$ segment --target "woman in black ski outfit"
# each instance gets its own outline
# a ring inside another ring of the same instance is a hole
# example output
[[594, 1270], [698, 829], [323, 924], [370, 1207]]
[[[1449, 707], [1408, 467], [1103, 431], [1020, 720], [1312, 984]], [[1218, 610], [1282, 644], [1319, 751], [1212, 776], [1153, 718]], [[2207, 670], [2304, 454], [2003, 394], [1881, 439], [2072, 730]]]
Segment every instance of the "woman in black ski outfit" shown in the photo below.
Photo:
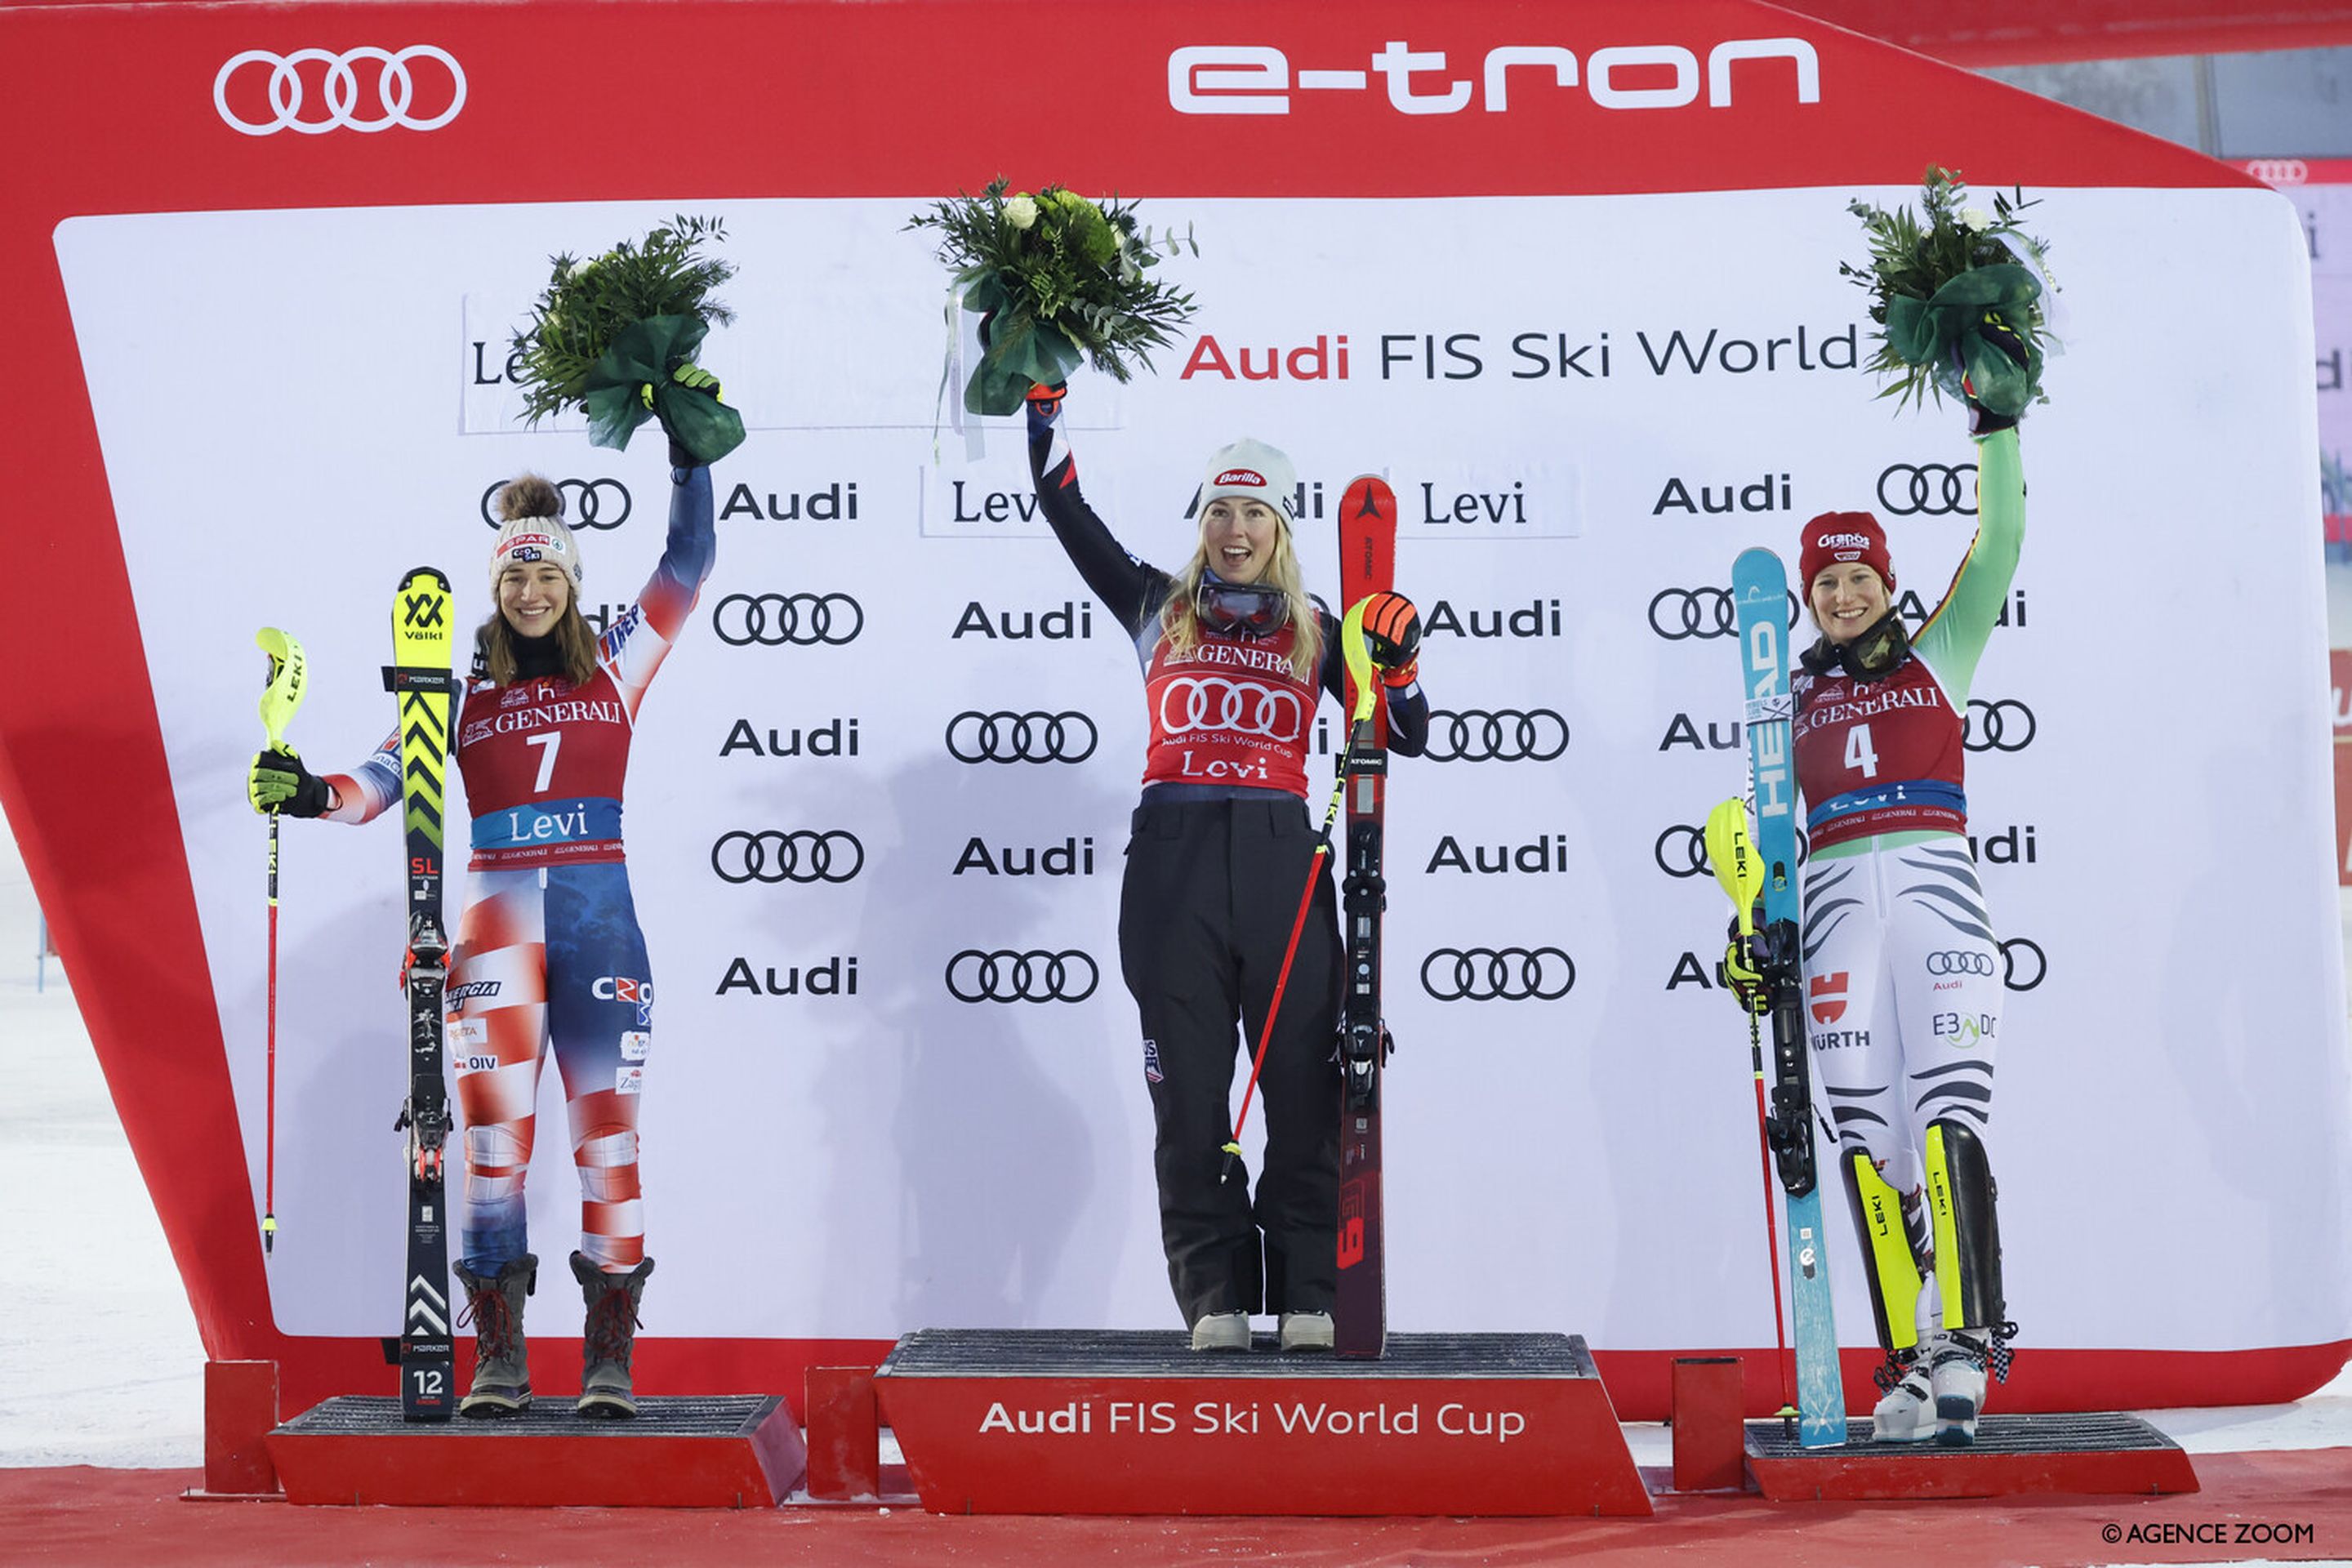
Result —
[[[1029, 460], [1043, 511], [1093, 595], [1130, 635], [1144, 674], [1150, 731], [1141, 801], [1133, 816], [1121, 897], [1119, 943], [1123, 976], [1140, 1010], [1143, 1066], [1156, 1120], [1155, 1166], [1169, 1277], [1197, 1350], [1248, 1350], [1253, 1310], [1278, 1313], [1283, 1350], [1329, 1349], [1337, 1280], [1339, 1076], [1333, 1057], [1341, 950], [1329, 868], [1321, 873], [1262, 1071], [1266, 1159], [1252, 1205], [1244, 1170], [1221, 1182], [1238, 1040], [1253, 1049], [1260, 1037], [1317, 840], [1306, 809], [1309, 736], [1319, 690], [1346, 700], [1338, 620], [1306, 595], [1290, 538], [1297, 485], [1290, 460], [1271, 447], [1244, 439], [1213, 456], [1198, 499], [1201, 534], [1188, 564], [1174, 577], [1129, 556], [1084, 500], [1061, 422], [1063, 387], [1035, 388], [1028, 399]], [[1386, 689], [1391, 749], [1412, 756], [1423, 751], [1429, 710], [1415, 677], [1420, 623], [1409, 601], [1390, 594], [1367, 616], [1368, 641]]]

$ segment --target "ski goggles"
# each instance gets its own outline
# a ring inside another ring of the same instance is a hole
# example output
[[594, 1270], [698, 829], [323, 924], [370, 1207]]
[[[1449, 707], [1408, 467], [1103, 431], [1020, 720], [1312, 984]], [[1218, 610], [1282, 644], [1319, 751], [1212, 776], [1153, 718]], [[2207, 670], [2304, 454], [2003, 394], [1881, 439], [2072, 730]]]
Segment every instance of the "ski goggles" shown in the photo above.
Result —
[[1287, 623], [1290, 612], [1289, 599], [1277, 586], [1233, 584], [1204, 578], [1196, 590], [1193, 607], [1201, 625], [1220, 635], [1256, 637], [1271, 635]]

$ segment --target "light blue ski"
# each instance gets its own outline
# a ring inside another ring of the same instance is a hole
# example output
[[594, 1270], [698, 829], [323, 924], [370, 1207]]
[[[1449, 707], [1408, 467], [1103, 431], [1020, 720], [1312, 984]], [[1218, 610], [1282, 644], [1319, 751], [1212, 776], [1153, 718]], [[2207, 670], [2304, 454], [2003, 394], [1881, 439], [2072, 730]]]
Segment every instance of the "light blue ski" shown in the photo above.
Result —
[[1841, 1446], [1846, 1441], [1846, 1418], [1814, 1147], [1810, 1063], [1803, 1022], [1791, 695], [1788, 669], [1789, 596], [1785, 568], [1776, 553], [1758, 547], [1738, 555], [1732, 579], [1742, 661], [1744, 719], [1758, 847], [1764, 871], [1759, 965], [1770, 1004], [1774, 1079], [1767, 1131], [1784, 1193], [1793, 1310], [1801, 1445], [1808, 1448]]

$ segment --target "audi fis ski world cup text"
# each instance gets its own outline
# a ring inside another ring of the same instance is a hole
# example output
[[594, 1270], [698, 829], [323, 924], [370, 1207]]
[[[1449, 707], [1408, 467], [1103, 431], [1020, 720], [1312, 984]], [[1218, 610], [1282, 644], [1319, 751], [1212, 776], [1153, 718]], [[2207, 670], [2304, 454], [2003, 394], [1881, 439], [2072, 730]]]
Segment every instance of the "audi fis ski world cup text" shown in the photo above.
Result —
[[1244, 1437], [1273, 1433], [1353, 1436], [1475, 1438], [1501, 1445], [1525, 1434], [1529, 1417], [1522, 1411], [1445, 1401], [1425, 1418], [1421, 1403], [1391, 1405], [1382, 1399], [1368, 1405], [1337, 1405], [1329, 1402], [1202, 1400], [1187, 1406], [1174, 1400], [1094, 1400], [1089, 1397], [1047, 1407], [1013, 1407], [995, 1400], [980, 1417], [978, 1434], [1034, 1436], [1171, 1436]]
[[[1318, 331], [1311, 337], [1279, 336], [1247, 343], [1204, 324], [1177, 375], [1179, 384], [1206, 381], [1234, 387], [1297, 381], [1359, 384], [1418, 382], [1436, 388], [1488, 380], [1525, 383], [1609, 383], [1628, 364], [1656, 378], [1852, 372], [1857, 363], [1863, 327], [1852, 322], [1751, 325], [1646, 323], [1632, 331], [1633, 355], [1620, 353], [1622, 328], [1591, 330], [1519, 324], [1418, 331]], [[1423, 497], [1424, 522], [1433, 509], [1433, 494]], [[1351, 350], [1351, 340], [1372, 345], [1368, 354]], [[1003, 491], [1007, 507], [1019, 508], [1019, 496]], [[1357, 374], [1368, 363], [1376, 377]]]

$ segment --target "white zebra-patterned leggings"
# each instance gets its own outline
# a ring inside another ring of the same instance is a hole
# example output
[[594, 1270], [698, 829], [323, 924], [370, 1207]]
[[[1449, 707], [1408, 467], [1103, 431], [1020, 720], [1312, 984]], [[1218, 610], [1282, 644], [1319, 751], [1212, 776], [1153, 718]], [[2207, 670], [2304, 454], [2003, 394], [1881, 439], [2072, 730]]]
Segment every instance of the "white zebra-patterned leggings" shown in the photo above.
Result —
[[1864, 1149], [1897, 1193], [1910, 1194], [1923, 1180], [1918, 1155], [1928, 1122], [1945, 1118], [1971, 1127], [1989, 1150], [1993, 1070], [2004, 995], [2004, 959], [1991, 926], [1968, 841], [1956, 835], [1894, 848], [1873, 847], [1846, 858], [1812, 860], [1804, 879], [1802, 942], [1806, 1023], [1822, 1104], [1832, 1117], [1842, 1152]]

